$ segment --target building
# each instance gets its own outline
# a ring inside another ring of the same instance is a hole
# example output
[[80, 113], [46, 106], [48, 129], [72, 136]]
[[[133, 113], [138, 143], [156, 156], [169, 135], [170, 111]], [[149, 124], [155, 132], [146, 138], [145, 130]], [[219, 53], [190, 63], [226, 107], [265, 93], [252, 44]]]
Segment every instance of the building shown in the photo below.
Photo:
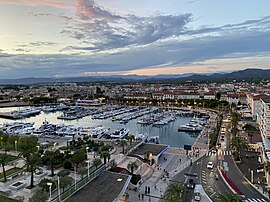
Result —
[[270, 98], [261, 98], [260, 101], [261, 107], [261, 111], [259, 113], [258, 117], [259, 127], [262, 137], [262, 139], [269, 138], [270, 136]]
[[260, 99], [263, 98], [268, 98], [270, 97], [264, 94], [247, 94], [247, 102], [249, 109], [250, 109], [253, 120], [257, 120], [257, 117], [259, 113], [261, 110], [261, 104]]

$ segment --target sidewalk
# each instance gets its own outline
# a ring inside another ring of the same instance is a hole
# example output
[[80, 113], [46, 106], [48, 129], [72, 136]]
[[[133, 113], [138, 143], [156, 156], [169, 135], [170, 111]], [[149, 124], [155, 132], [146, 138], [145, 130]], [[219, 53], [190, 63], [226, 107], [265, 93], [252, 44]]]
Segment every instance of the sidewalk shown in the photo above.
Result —
[[[137, 191], [129, 190], [127, 192], [129, 195], [128, 201], [133, 202], [137, 202], [142, 201], [142, 195], [144, 195], [144, 201], [150, 201], [152, 202], [165, 201], [161, 198], [170, 182], [169, 180], [173, 178], [177, 174], [190, 165], [190, 161], [194, 162], [206, 154], [208, 150], [207, 146], [208, 138], [207, 134], [210, 127], [205, 129], [198, 137], [193, 146], [193, 150], [189, 152], [187, 157], [186, 152], [183, 148], [171, 148], [163, 154], [161, 158], [158, 166], [156, 166], [152, 175], [152, 176], [142, 183]], [[205, 196], [205, 201], [209, 201], [207, 196]], [[150, 187], [150, 193], [148, 193], [148, 187]], [[199, 152], [196, 156], [196, 149]], [[168, 174], [168, 176], [166, 175], [165, 170]]]
[[[266, 187], [263, 184], [264, 177], [264, 173], [262, 172], [257, 173], [257, 169], [260, 165], [258, 161], [259, 153], [251, 152], [244, 152], [242, 156], [242, 163], [236, 165], [243, 175], [252, 186], [265, 197], [270, 198], [267, 192], [268, 191]], [[253, 178], [252, 180], [251, 177], [251, 172], [253, 172]], [[253, 184], [251, 181], [253, 180]]]

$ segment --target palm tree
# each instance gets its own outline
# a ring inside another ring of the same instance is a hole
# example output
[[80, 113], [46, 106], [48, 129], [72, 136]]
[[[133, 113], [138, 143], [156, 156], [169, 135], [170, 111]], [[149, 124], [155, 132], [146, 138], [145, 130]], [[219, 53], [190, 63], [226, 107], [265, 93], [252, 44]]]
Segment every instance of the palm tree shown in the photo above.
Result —
[[38, 169], [41, 164], [41, 160], [39, 156], [35, 153], [34, 153], [32, 154], [31, 154], [28, 158], [26, 162], [26, 164], [28, 168], [28, 172], [32, 173], [31, 174], [31, 181], [30, 188], [33, 188], [34, 186], [34, 172]]
[[133, 176], [134, 170], [135, 170], [139, 167], [138, 166], [135, 161], [133, 162], [130, 161], [127, 166], [127, 167], [131, 172]]
[[176, 184], [170, 184], [164, 194], [164, 198], [166, 202], [184, 202], [184, 198], [187, 193], [189, 192], [186, 187], [186, 186], [183, 185], [178, 183], [174, 183]]
[[[26, 160], [26, 162], [28, 162], [31, 155], [32, 154], [34, 153], [39, 149], [37, 148], [38, 144], [38, 138], [34, 136], [25, 136], [19, 139], [21, 140], [18, 143], [18, 149], [21, 153], [20, 152], [19, 156], [23, 156]], [[27, 164], [27, 168], [28, 170], [28, 166]]]
[[242, 151], [248, 148], [246, 141], [241, 137], [233, 137], [230, 144], [230, 148], [234, 150], [235, 154], [235, 156], [237, 159], [241, 159], [241, 155]]
[[96, 168], [97, 170], [97, 168], [102, 162], [100, 158], [96, 158], [93, 160], [93, 164]]
[[4, 153], [0, 153], [0, 162], [2, 167], [4, 178], [4, 182], [8, 181], [7, 180], [5, 167], [9, 161], [8, 162], [9, 158], [9, 157], [6, 152]]
[[231, 115], [231, 120], [232, 128], [237, 128], [238, 124], [238, 114], [236, 112], [232, 112]]
[[226, 192], [222, 195], [220, 195], [220, 198], [222, 202], [239, 202], [241, 198], [237, 195], [232, 193], [233, 192]]
[[51, 151], [47, 150], [44, 154], [42, 158], [42, 159], [45, 164], [50, 166], [51, 170], [51, 176], [54, 176], [54, 168], [58, 161], [62, 159], [59, 159], [61, 155], [60, 151], [59, 150], [53, 151]]
[[100, 158], [103, 158], [104, 162], [105, 165], [106, 163], [107, 158], [109, 162], [110, 157], [110, 153], [107, 151], [103, 151], [102, 153], [101, 151]]
[[124, 155], [125, 151], [125, 147], [127, 144], [126, 140], [121, 140], [119, 143], [120, 146], [122, 146], [122, 152]]
[[128, 135], [127, 139], [129, 142], [131, 146], [132, 142], [133, 141], [135, 140], [135, 136], [133, 135]]

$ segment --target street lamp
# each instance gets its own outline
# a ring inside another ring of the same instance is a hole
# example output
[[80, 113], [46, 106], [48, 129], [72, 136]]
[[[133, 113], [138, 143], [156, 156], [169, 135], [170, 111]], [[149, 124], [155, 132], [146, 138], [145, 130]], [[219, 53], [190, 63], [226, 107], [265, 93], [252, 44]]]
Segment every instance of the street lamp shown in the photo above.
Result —
[[251, 170], [251, 183], [255, 182], [254, 181], [254, 179], [252, 178], [254, 178], [253, 174], [253, 170]]
[[61, 200], [60, 193], [61, 195], [60, 190], [60, 177], [58, 175], [58, 181], [57, 179], [58, 185], [58, 192], [59, 202], [61, 202]]
[[87, 157], [88, 160], [88, 153], [89, 147], [86, 147]]
[[53, 183], [49, 182], [47, 184], [49, 187], [49, 195], [50, 193], [49, 201], [51, 201], [51, 190], [52, 184]]
[[17, 140], [14, 141], [15, 145], [15, 150], [17, 153]]
[[76, 189], [76, 166], [74, 166], [74, 174], [75, 186], [75, 191]]
[[88, 173], [88, 177], [89, 179], [90, 171], [90, 160], [85, 161], [87, 162], [87, 164], [88, 168], [87, 169]]

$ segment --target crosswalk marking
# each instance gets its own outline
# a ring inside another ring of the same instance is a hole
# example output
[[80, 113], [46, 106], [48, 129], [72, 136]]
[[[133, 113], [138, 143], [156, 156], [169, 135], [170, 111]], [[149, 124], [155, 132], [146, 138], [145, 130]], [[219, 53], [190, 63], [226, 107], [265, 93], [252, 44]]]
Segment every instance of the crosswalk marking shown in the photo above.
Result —
[[249, 198], [244, 200], [246, 202], [266, 202], [266, 200], [262, 198]]
[[[231, 155], [231, 151], [225, 150], [223, 152], [222, 150], [222, 155], [226, 156], [225, 155], [227, 156]], [[207, 154], [206, 152], [206, 156], [217, 156], [215, 155], [217, 154], [210, 151], [209, 150]]]

